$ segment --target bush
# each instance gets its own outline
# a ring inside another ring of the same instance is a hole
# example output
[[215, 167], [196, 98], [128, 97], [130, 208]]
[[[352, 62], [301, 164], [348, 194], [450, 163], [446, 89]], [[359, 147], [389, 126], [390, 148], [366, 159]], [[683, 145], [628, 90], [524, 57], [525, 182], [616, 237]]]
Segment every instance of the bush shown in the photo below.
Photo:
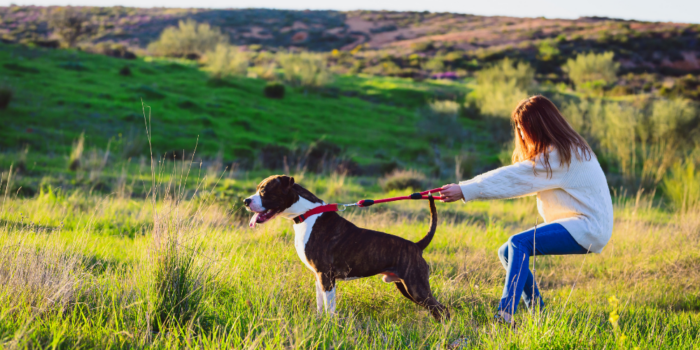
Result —
[[216, 50], [218, 44], [224, 44], [228, 43], [228, 37], [221, 33], [220, 29], [205, 23], [200, 24], [191, 19], [186, 21], [180, 21], [178, 27], [169, 27], [164, 30], [158, 40], [148, 45], [148, 50], [152, 53], [159, 56], [181, 57], [198, 56], [210, 51]]
[[0, 87], [0, 109], [6, 109], [9, 105], [12, 99], [13, 95], [13, 91], [11, 88], [7, 87]]
[[569, 75], [569, 79], [575, 84], [576, 89], [586, 89], [594, 88], [598, 85], [608, 85], [616, 80], [616, 75], [620, 65], [613, 61], [614, 54], [612, 51], [600, 54], [590, 53], [577, 55], [575, 59], [569, 59], [561, 69]]
[[277, 60], [283, 71], [285, 81], [292, 86], [296, 86], [311, 87], [311, 88], [324, 86], [332, 81], [332, 76], [327, 64], [327, 59], [322, 55], [305, 52], [303, 53], [282, 53], [278, 54]]
[[81, 133], [77, 141], [73, 143], [73, 145], [69, 159], [69, 170], [73, 171], [77, 171], [81, 166], [81, 160], [83, 156], [84, 146], [84, 133]]
[[693, 137], [698, 128], [697, 124], [700, 117], [692, 101], [679, 99], [674, 100], [658, 99], [635, 104], [620, 102], [605, 102], [601, 99], [584, 99], [579, 102], [571, 102], [563, 105], [562, 112], [573, 128], [583, 135], [599, 156], [612, 161], [615, 167], [612, 171], [620, 173], [629, 185], [655, 186], [659, 184], [667, 170], [672, 164], [678, 150], [693, 143]]
[[277, 83], [269, 83], [265, 86], [264, 91], [264, 93], [265, 97], [277, 99], [281, 99], [284, 98], [285, 90], [285, 88], [283, 84]]
[[482, 113], [505, 118], [509, 118], [512, 111], [521, 100], [530, 96], [533, 91], [535, 70], [527, 63], [522, 62], [515, 64], [507, 58], [484, 69], [477, 73], [477, 87], [469, 96], [467, 101], [472, 100], [479, 108]]
[[245, 52], [236, 47], [225, 44], [218, 44], [215, 50], [207, 52], [205, 55], [206, 59], [205, 63], [207, 71], [211, 74], [213, 78], [222, 78], [228, 76], [246, 76], [249, 63], [249, 55]]
[[66, 7], [58, 7], [51, 15], [48, 25], [59, 38], [60, 36], [63, 46], [72, 47], [80, 40], [93, 33], [95, 28], [91, 25], [90, 18], [88, 14], [77, 9]]
[[430, 109], [435, 113], [447, 115], [455, 117], [458, 115], [460, 108], [460, 104], [454, 101], [450, 100], [437, 100], [429, 103]]
[[663, 179], [663, 187], [664, 193], [671, 203], [674, 208], [682, 210], [688, 210], [696, 208], [700, 205], [700, 172], [696, 171], [694, 161], [686, 160], [684, 164], [678, 162], [672, 167], [670, 173]]
[[436, 57], [429, 60], [422, 65], [422, 68], [425, 70], [437, 73], [438, 72], [443, 72], [445, 69], [445, 65], [442, 59]]
[[424, 187], [426, 179], [425, 175], [415, 170], [395, 170], [380, 180], [380, 185], [384, 191], [411, 189], [421, 189]]

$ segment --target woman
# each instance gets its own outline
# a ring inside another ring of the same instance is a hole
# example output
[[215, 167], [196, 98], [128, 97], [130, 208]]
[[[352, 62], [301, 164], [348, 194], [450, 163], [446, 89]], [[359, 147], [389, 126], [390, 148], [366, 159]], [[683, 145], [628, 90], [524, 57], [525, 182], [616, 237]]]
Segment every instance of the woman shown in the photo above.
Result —
[[613, 225], [613, 214], [612, 203], [605, 176], [589, 145], [565, 120], [552, 102], [543, 96], [534, 96], [520, 102], [511, 115], [514, 127], [515, 147], [512, 157], [513, 164], [486, 173], [467, 181], [443, 186], [441, 194], [445, 197], [444, 202], [453, 202], [461, 199], [465, 202], [477, 199], [500, 199], [536, 195], [539, 214], [544, 218], [544, 224], [511, 237], [497, 252], [506, 272], [505, 286], [496, 317], [497, 321], [510, 323], [522, 294], [527, 308], [539, 301], [540, 307], [544, 306], [529, 267], [529, 257], [533, 255], [559, 255], [600, 253], [611, 237]]

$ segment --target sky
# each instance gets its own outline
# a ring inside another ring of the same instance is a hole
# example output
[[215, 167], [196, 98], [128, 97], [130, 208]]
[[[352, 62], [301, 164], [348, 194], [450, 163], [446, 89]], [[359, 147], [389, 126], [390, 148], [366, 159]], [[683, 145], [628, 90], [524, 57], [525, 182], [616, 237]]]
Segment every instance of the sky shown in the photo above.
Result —
[[450, 12], [492, 16], [494, 15], [523, 17], [576, 18], [583, 16], [599, 16], [650, 21], [700, 23], [700, 0], [574, 0], [457, 0], [446, 1], [434, 0], [362, 0], [340, 1], [316, 0], [107, 0], [0, 0], [0, 6], [7, 6], [11, 4], [48, 6], [49, 5], [97, 6], [170, 7], [229, 8], [268, 8], [302, 10], [306, 9], [317, 10], [355, 10], [359, 9], [374, 10]]

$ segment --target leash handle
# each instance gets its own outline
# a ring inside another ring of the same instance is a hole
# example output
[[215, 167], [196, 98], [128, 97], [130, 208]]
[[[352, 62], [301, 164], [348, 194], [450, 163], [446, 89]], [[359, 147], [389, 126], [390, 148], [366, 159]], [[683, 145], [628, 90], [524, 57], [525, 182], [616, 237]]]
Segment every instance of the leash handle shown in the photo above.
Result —
[[[395, 197], [375, 200], [369, 199], [360, 200], [355, 204], [359, 207], [368, 207], [374, 204], [384, 203], [402, 200], [416, 200], [427, 199], [429, 198], [428, 194], [438, 192], [442, 189], [441, 188], [434, 189], [418, 193], [414, 193], [408, 196]], [[432, 197], [436, 200], [442, 200], [446, 198], [442, 196]]]

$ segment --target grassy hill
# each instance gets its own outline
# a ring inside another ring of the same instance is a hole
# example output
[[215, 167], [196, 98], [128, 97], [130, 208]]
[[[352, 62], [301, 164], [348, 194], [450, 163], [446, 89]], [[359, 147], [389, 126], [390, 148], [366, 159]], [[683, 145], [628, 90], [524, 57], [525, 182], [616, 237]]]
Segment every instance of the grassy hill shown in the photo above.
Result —
[[[421, 117], [417, 110], [436, 98], [458, 98], [468, 91], [464, 84], [441, 81], [417, 83], [407, 79], [339, 76], [333, 84], [320, 90], [288, 89], [284, 99], [270, 99], [263, 96], [264, 80], [240, 78], [213, 80], [194, 63], [185, 61], [149, 59], [126, 60], [68, 50], [33, 49], [18, 45], [0, 45], [0, 77], [14, 89], [14, 100], [2, 114], [1, 144], [4, 149], [14, 149], [29, 145], [33, 152], [62, 155], [68, 154], [72, 143], [84, 132], [87, 146], [105, 148], [110, 140], [113, 151], [130, 156], [146, 155], [148, 151], [141, 102], [151, 110], [153, 143], [156, 154], [184, 150], [190, 154], [199, 138], [198, 155], [211, 158], [222, 152], [225, 161], [242, 163], [249, 167], [265, 160], [266, 152], [278, 155], [297, 151], [300, 156], [320, 140], [315, 155], [329, 152], [328, 159], [342, 157], [363, 166], [395, 162], [417, 165], [422, 160], [434, 156], [428, 137], [418, 128]], [[481, 147], [494, 146], [484, 135]], [[470, 128], [468, 120], [463, 120], [465, 129]], [[128, 68], [129, 76], [119, 73]]]

